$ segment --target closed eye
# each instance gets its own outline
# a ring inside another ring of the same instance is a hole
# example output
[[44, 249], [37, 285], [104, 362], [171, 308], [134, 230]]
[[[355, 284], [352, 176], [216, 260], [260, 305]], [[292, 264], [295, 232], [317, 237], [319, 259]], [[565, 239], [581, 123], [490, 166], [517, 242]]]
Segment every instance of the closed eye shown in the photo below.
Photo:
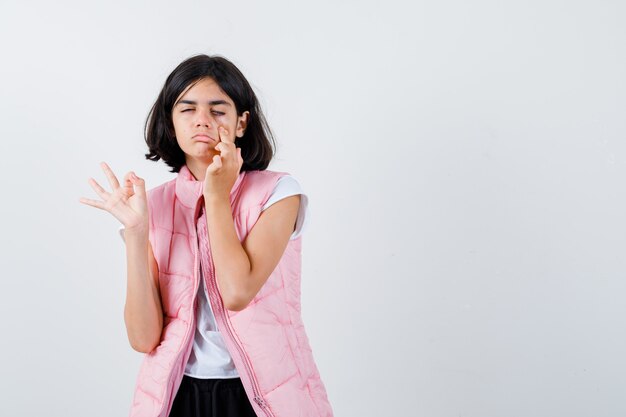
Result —
[[[223, 115], [226, 113], [216, 111], [212, 111], [213, 114], [219, 115]], [[195, 109], [184, 109], [186, 110], [182, 110], [181, 112], [193, 111]]]

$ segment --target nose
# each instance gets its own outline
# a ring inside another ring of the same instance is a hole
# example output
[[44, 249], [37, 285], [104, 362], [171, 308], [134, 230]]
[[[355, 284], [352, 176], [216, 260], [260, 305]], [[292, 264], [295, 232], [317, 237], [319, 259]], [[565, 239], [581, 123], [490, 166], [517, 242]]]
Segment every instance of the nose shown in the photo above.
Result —
[[210, 129], [213, 122], [212, 115], [211, 117], [210, 112], [200, 111], [200, 110], [196, 112], [196, 119], [195, 121], [196, 127], [206, 126], [209, 130]]

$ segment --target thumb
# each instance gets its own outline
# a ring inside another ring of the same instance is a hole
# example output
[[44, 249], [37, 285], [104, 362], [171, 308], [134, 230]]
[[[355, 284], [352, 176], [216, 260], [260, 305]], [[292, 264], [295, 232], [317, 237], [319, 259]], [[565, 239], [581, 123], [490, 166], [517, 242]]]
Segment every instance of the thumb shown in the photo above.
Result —
[[212, 163], [207, 167], [207, 171], [206, 172], [207, 176], [210, 174], [216, 173], [222, 166], [222, 161], [220, 156], [218, 155], [214, 155], [213, 158]]
[[144, 199], [146, 195], [145, 184], [145, 180], [139, 177], [133, 172], [131, 172], [130, 178], [135, 188], [135, 192], [141, 196]]

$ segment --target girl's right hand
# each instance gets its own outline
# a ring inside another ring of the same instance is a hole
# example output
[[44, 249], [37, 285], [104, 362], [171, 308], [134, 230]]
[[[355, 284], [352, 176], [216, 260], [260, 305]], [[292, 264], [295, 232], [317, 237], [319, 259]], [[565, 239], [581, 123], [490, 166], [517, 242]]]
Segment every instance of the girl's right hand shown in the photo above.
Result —
[[112, 192], [108, 192], [99, 185], [93, 178], [89, 178], [89, 183], [103, 201], [94, 200], [81, 197], [80, 202], [109, 212], [121, 222], [127, 231], [132, 230], [136, 230], [148, 233], [148, 207], [144, 180], [136, 176], [131, 170], [124, 177], [124, 183], [121, 187], [112, 169], [104, 162], [101, 162], [101, 167], [105, 173], [112, 188]]

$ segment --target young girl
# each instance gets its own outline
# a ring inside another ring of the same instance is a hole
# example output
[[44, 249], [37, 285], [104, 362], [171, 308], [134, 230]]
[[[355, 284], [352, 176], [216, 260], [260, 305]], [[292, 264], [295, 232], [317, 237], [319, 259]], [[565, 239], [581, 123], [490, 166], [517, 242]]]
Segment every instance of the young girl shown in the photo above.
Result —
[[144, 180], [130, 170], [121, 184], [106, 163], [101, 164], [113, 191], [106, 191], [93, 178], [88, 181], [103, 201], [81, 198], [80, 202], [108, 211], [123, 224], [120, 232], [127, 248], [127, 291], [125, 321], [131, 347], [145, 354], [137, 379], [130, 417], [332, 416], [332, 410], [316, 366], [300, 314], [301, 234], [306, 223], [307, 199], [296, 180], [287, 173], [266, 170], [273, 155], [272, 136], [251, 86], [234, 64], [220, 56], [197, 55], [179, 64], [168, 77], [146, 121], [147, 160], [163, 160], [178, 177], [146, 192]]

